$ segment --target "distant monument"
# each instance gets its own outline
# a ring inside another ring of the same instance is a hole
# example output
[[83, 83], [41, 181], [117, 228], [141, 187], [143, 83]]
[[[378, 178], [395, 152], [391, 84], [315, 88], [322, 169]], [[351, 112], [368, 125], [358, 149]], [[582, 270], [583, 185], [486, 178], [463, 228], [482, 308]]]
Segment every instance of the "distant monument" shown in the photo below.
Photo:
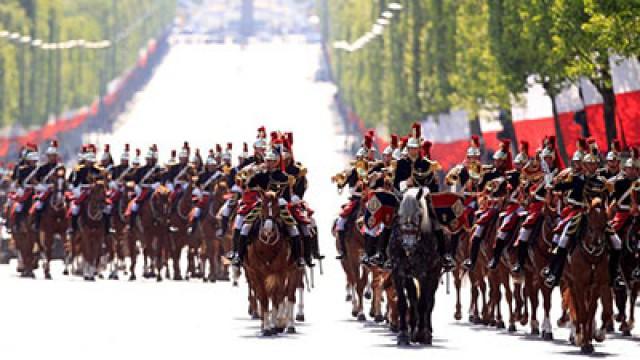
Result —
[[253, 0], [242, 0], [242, 4], [241, 27], [241, 32], [244, 38], [248, 38], [254, 34], [254, 7]]

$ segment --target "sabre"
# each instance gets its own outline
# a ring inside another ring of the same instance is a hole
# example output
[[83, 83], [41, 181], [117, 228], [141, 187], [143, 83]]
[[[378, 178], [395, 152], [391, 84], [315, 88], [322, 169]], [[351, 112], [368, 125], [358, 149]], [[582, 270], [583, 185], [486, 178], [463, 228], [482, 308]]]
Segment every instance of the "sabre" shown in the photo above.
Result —
[[446, 273], [446, 294], [449, 295], [450, 293], [450, 273], [448, 270]]
[[320, 275], [323, 275], [324, 274], [323, 270], [323, 266], [322, 259], [318, 259], [318, 260]]

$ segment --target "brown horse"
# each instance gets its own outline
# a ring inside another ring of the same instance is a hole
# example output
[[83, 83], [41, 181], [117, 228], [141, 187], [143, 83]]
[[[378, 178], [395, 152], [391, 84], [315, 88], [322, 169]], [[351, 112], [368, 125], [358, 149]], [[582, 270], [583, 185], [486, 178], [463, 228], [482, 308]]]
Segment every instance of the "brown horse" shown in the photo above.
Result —
[[[203, 275], [203, 281], [209, 281], [214, 282], [218, 280], [229, 281], [228, 266], [223, 264], [223, 257], [224, 253], [223, 242], [223, 238], [218, 237], [216, 234], [220, 225], [216, 215], [225, 201], [224, 197], [228, 190], [226, 183], [221, 182], [216, 185], [212, 194], [207, 204], [203, 207], [201, 216], [202, 220], [194, 233], [199, 239], [201, 246], [201, 250], [200, 271]], [[209, 273], [205, 276], [205, 268], [207, 261], [209, 264]]]
[[[24, 218], [17, 227], [14, 220], [11, 223], [12, 230], [11, 232], [13, 241], [18, 252], [19, 260], [17, 269], [21, 276], [27, 278], [35, 278], [35, 275], [33, 271], [37, 266], [37, 256], [38, 250], [37, 239], [37, 235], [32, 229], [32, 218], [26, 215], [32, 204], [32, 197], [28, 196], [22, 205], [23, 206], [22, 210]], [[14, 202], [11, 210], [9, 210], [10, 216], [16, 216], [16, 209], [19, 204]]]
[[78, 223], [79, 227], [78, 232], [81, 245], [82, 254], [84, 261], [83, 276], [86, 281], [94, 281], [97, 270], [97, 266], [104, 241], [104, 211], [106, 195], [106, 187], [103, 181], [99, 180], [92, 184], [88, 190], [87, 200], [83, 202], [80, 208]]
[[[639, 241], [640, 241], [640, 218], [634, 216], [630, 222], [622, 230], [623, 250], [621, 260], [621, 264], [622, 274], [625, 280], [627, 287], [615, 290], [615, 297], [618, 310], [617, 320], [620, 322], [620, 330], [624, 336], [631, 336], [631, 331], [633, 330], [635, 321], [635, 306], [638, 294], [640, 290], [640, 282], [633, 279], [632, 274], [633, 270], [640, 264], [636, 255]], [[626, 311], [627, 302], [629, 304], [628, 317]]]
[[44, 254], [44, 260], [43, 268], [45, 279], [51, 279], [50, 267], [50, 263], [52, 259], [52, 251], [55, 237], [64, 238], [68, 225], [67, 210], [65, 194], [66, 185], [65, 174], [65, 168], [60, 168], [49, 178], [48, 185], [53, 187], [41, 215], [41, 219], [40, 230], [38, 234], [39, 243]]
[[[487, 285], [484, 277], [487, 270], [478, 269], [468, 273], [470, 284], [469, 322], [479, 324], [483, 322], [487, 317], [488, 310], [487, 291]], [[454, 317], [455, 320], [462, 320], [462, 315], [461, 292], [463, 278], [466, 272], [462, 265], [463, 261], [470, 256], [470, 235], [468, 231], [464, 230], [460, 230], [459, 237], [459, 241], [455, 256], [456, 265], [453, 271], [454, 283], [456, 290], [456, 301]], [[478, 266], [485, 266], [487, 262], [485, 257], [480, 254], [478, 258]], [[479, 303], [479, 297], [481, 297], [481, 303]]]
[[[360, 259], [364, 252], [364, 237], [360, 231], [360, 219], [363, 213], [364, 205], [362, 200], [356, 216], [352, 216], [345, 226], [345, 238], [344, 243], [347, 248], [342, 250], [345, 255], [340, 261], [346, 276], [347, 283], [346, 288], [347, 293], [346, 301], [352, 301], [352, 316], [356, 318], [360, 321], [365, 321], [364, 308], [364, 293], [368, 280], [369, 270], [360, 264]], [[336, 247], [340, 246], [337, 241], [336, 236]], [[335, 222], [333, 228], [335, 232]]]
[[169, 241], [169, 225], [168, 221], [169, 209], [169, 190], [163, 186], [159, 186], [150, 197], [139, 209], [138, 214], [137, 221], [133, 229], [129, 229], [128, 240], [131, 258], [130, 269], [130, 281], [136, 280], [135, 270], [137, 255], [133, 250], [137, 245], [136, 241], [140, 239], [143, 246], [143, 252], [145, 263], [144, 276], [150, 278], [155, 277], [157, 281], [162, 281], [161, 271], [165, 264], [168, 243]]
[[595, 316], [598, 300], [601, 296], [603, 287], [608, 284], [608, 269], [607, 242], [605, 238], [605, 231], [607, 224], [607, 215], [601, 200], [597, 198], [592, 201], [588, 210], [584, 215], [582, 231], [578, 234], [576, 247], [569, 257], [563, 279], [567, 283], [563, 296], [568, 300], [570, 317], [575, 331], [575, 344], [581, 348], [581, 352], [591, 354], [594, 350], [591, 340], [604, 341], [604, 332], [595, 330]]
[[172, 262], [174, 280], [182, 280], [182, 275], [180, 267], [180, 260], [183, 248], [186, 246], [188, 250], [187, 257], [188, 262], [186, 276], [187, 281], [191, 277], [198, 278], [200, 276], [196, 262], [198, 253], [199, 243], [197, 237], [188, 235], [188, 230], [190, 223], [189, 218], [193, 208], [193, 183], [189, 182], [188, 186], [184, 190], [176, 205], [170, 207], [169, 223], [172, 229], [169, 236], [170, 242], [169, 252]]
[[119, 271], [125, 267], [125, 260], [127, 256], [131, 257], [138, 253], [136, 248], [130, 248], [127, 239], [127, 234], [126, 230], [128, 225], [126, 217], [127, 205], [133, 196], [131, 188], [125, 188], [116, 200], [112, 202], [111, 220], [111, 224], [115, 232], [106, 237], [108, 259], [110, 264], [110, 272], [109, 279], [116, 280], [119, 278]]
[[286, 228], [279, 217], [280, 211], [277, 197], [273, 192], [263, 193], [259, 206], [256, 210], [258, 214], [254, 224], [254, 231], [250, 235], [251, 242], [248, 248], [247, 258], [245, 264], [246, 275], [256, 295], [259, 304], [262, 323], [261, 327], [263, 336], [270, 336], [275, 334], [286, 327], [290, 332], [294, 331], [293, 320], [289, 318], [295, 303], [287, 297], [286, 282], [295, 280], [297, 270], [292, 257]]

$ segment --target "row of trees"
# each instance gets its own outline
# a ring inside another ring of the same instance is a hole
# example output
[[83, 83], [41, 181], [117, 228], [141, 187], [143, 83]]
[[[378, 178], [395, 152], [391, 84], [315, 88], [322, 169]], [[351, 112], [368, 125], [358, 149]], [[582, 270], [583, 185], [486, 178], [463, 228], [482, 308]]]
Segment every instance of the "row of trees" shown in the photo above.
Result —
[[[103, 94], [108, 82], [135, 64], [141, 48], [146, 47], [148, 40], [159, 35], [174, 19], [177, 0], [3, 0], [0, 4], [0, 31], [6, 31], [10, 34], [17, 33], [22, 37], [0, 36], [0, 127], [18, 123], [25, 126], [41, 125], [50, 117], [91, 103], [99, 94]], [[60, 44], [72, 40], [99, 41], [108, 39], [110, 45], [100, 48], [87, 48], [81, 42], [63, 49], [44, 48], [39, 44]]]
[[[454, 109], [465, 109], [476, 122], [481, 110], [502, 110], [500, 119], [509, 130], [511, 101], [526, 90], [528, 77], [535, 74], [552, 99], [565, 86], [581, 77], [590, 79], [603, 97], [608, 140], [616, 137], [615, 103], [609, 58], [614, 54], [625, 57], [640, 55], [640, 0], [611, 1], [603, 0], [351, 0], [340, 1], [321, 0], [318, 7], [323, 17], [323, 33], [329, 49], [334, 75], [344, 100], [371, 126], [384, 123], [391, 131], [404, 132], [412, 121]], [[391, 5], [402, 4], [402, 10], [394, 11], [382, 34], [358, 49], [334, 49], [336, 42], [351, 42], [370, 31], [372, 26]]]

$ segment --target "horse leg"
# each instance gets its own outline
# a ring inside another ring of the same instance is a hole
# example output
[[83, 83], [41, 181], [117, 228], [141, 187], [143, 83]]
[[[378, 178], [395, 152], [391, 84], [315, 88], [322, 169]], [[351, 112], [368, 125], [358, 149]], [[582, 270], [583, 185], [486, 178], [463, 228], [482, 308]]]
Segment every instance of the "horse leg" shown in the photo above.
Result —
[[635, 321], [635, 307], [638, 291], [638, 285], [633, 284], [630, 291], [629, 312], [629, 318], [627, 322], [627, 331], [622, 334], [625, 336], [631, 336], [631, 331], [633, 330]]
[[[182, 248], [175, 238], [174, 236], [173, 239], [171, 253], [172, 257], [173, 273], [173, 281], [180, 281], [184, 279], [181, 272], [180, 264], [180, 260], [182, 252]], [[188, 278], [188, 272], [187, 274], [187, 280]]]
[[355, 297], [357, 300], [357, 305], [355, 309], [356, 315], [358, 321], [365, 321], [366, 319], [363, 309], [364, 307], [364, 291], [366, 284], [368, 274], [366, 269], [362, 269], [361, 275], [359, 270], [359, 265], [356, 265], [358, 269], [356, 273], [358, 275], [356, 284], [355, 293], [356, 291]]
[[[454, 319], [458, 321], [462, 319], [461, 304], [461, 294], [462, 276], [461, 272], [456, 269], [453, 273], [454, 277], [454, 284], [456, 292], [456, 303], [455, 308]], [[472, 284], [472, 288], [473, 290], [473, 286]]]
[[470, 290], [471, 295], [470, 297], [469, 318], [469, 322], [473, 323], [477, 323], [480, 319], [478, 301], [479, 294], [479, 290], [476, 282], [471, 281]]
[[130, 281], [134, 281], [136, 280], [135, 269], [137, 261], [138, 255], [138, 251], [136, 241], [134, 237], [130, 234], [128, 235], [127, 236], [127, 240], [129, 244], [130, 267], [129, 269], [130, 275], [129, 279]]
[[[509, 277], [508, 273], [505, 270], [503, 281], [502, 283], [505, 290], [505, 300], [506, 300], [509, 312], [509, 323], [508, 332], [516, 332], [516, 321], [519, 320], [519, 315], [514, 307], [514, 295], [510, 286]], [[522, 290], [522, 287], [520, 286], [515, 296], [517, 297], [521, 297], [520, 291]], [[520, 307], [521, 305], [521, 299], [520, 301]]]
[[[531, 324], [530, 322], [531, 335], [540, 335], [540, 327], [539, 322], [537, 318], [537, 312], [539, 303], [538, 296], [538, 290], [536, 286], [532, 281], [528, 281], [525, 286], [525, 295], [528, 299], [530, 303], [531, 311]], [[526, 298], [525, 301], [526, 304]]]
[[613, 305], [613, 295], [610, 287], [607, 285], [600, 288], [600, 295], [602, 306], [601, 320], [602, 322], [602, 328], [605, 332], [610, 333], [614, 332]]
[[404, 280], [399, 276], [394, 276], [394, 282], [396, 290], [398, 307], [399, 323], [399, 332], [397, 336], [397, 346], [409, 346], [409, 336], [407, 326], [407, 301], [404, 286]]
[[[429, 298], [429, 294], [430, 290], [428, 287], [428, 280], [424, 279], [420, 279], [420, 295], [417, 299], [417, 309], [413, 310], [411, 315], [415, 315], [418, 318], [411, 321], [414, 323], [414, 330], [412, 334], [412, 342], [417, 343], [423, 344], [427, 343], [427, 330], [425, 324], [425, 317], [427, 310], [427, 302]], [[415, 295], [417, 296], [417, 291]]]
[[40, 239], [43, 245], [45, 258], [43, 266], [44, 275], [45, 279], [51, 279], [50, 264], [51, 264], [52, 256], [53, 238], [53, 234], [51, 233], [38, 232], [37, 235]]

